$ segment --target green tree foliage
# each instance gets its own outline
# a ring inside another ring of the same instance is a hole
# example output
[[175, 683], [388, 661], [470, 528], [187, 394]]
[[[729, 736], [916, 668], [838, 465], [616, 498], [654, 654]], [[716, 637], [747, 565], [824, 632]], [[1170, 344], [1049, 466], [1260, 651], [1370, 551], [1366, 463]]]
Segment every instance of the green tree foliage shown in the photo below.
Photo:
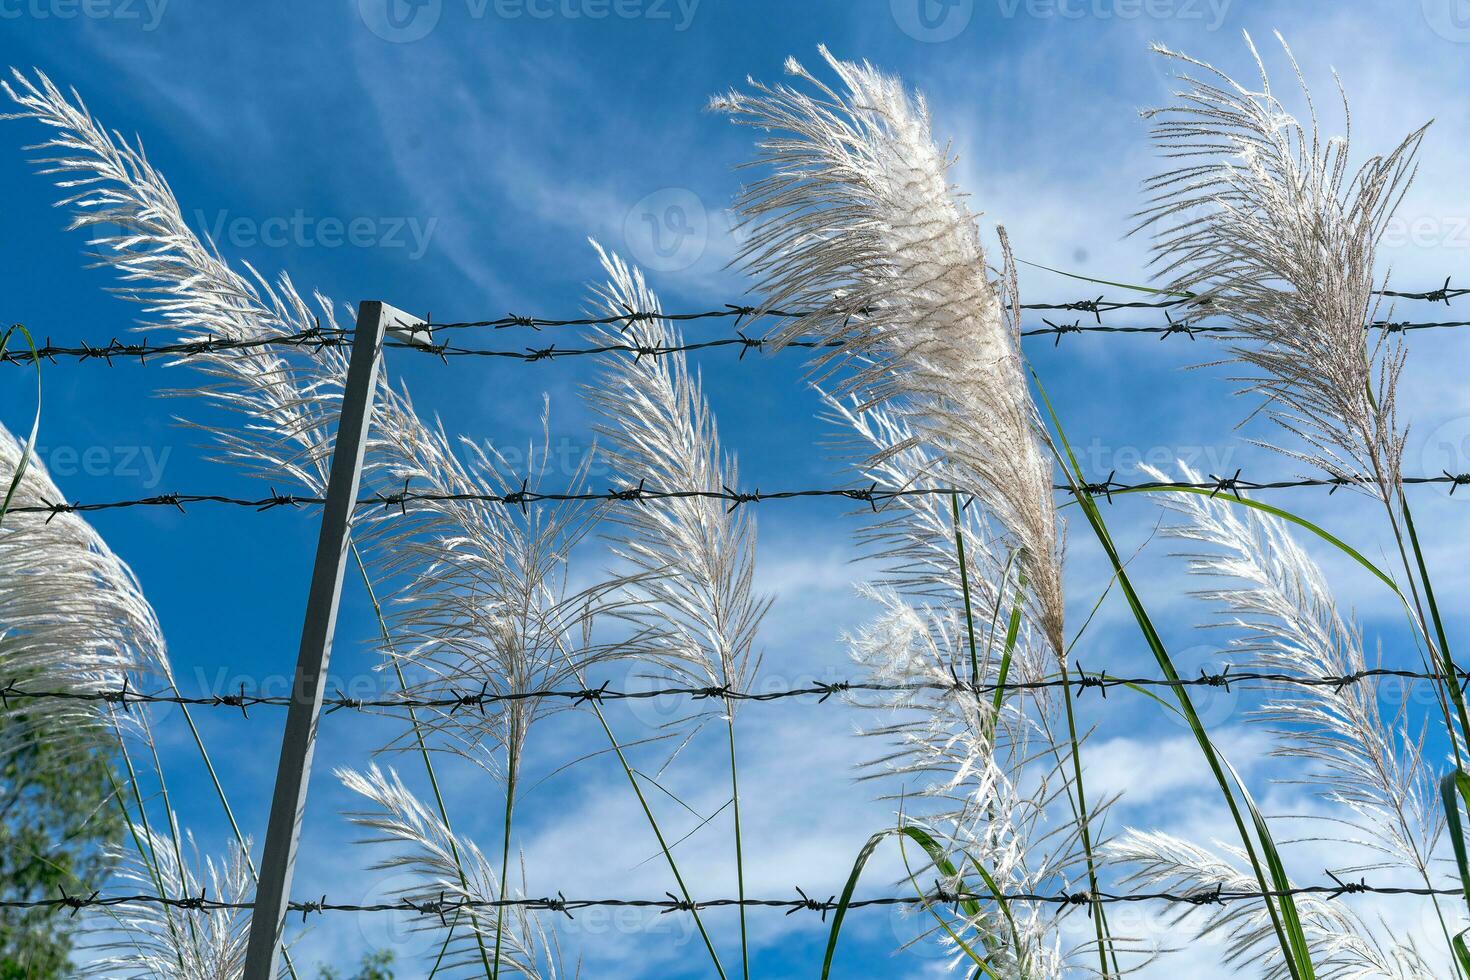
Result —
[[[364, 954], [354, 974], [346, 980], [393, 980], [394, 976], [391, 967], [395, 956], [391, 951], [382, 950]], [[343, 980], [342, 974], [332, 967], [325, 966], [320, 968], [317, 980]]]
[[[100, 846], [104, 841], [117, 840], [124, 831], [120, 812], [112, 798], [112, 741], [103, 731], [95, 730], [24, 739], [23, 747], [0, 759], [0, 899], [30, 900], [88, 891], [107, 876], [107, 861]], [[67, 976], [78, 920], [66, 909], [0, 909], [0, 980], [47, 980]], [[13, 730], [26, 724], [22, 708], [0, 712], [0, 727]]]

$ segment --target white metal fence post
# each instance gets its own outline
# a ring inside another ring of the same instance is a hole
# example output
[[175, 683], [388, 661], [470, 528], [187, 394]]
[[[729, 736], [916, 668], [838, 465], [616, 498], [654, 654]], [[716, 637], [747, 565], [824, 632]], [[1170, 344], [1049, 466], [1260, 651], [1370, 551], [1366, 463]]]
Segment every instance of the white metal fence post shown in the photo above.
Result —
[[253, 911], [243, 980], [275, 980], [285, 916], [287, 912], [301, 822], [304, 813], [314, 745], [350, 541], [350, 522], [358, 495], [385, 330], [396, 326], [398, 332], [418, 321], [380, 302], [367, 300], [360, 305], [330, 470], [327, 491], [291, 697], [282, 744]]

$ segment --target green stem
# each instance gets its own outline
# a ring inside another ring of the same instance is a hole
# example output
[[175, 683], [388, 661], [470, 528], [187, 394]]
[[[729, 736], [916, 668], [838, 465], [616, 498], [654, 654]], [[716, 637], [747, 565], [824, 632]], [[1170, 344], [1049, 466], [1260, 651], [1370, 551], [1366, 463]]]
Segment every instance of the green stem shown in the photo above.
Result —
[[[1433, 590], [1422, 548], [1416, 532], [1407, 499], [1400, 490], [1400, 499], [1405, 525], [1437, 638], [1445, 685], [1453, 698], [1463, 738], [1470, 739], [1470, 720], [1467, 716], [1466, 700], [1460, 681], [1460, 672], [1452, 656], [1447, 635]], [[1455, 742], [1453, 730], [1450, 739]], [[1455, 750], [1458, 759], [1459, 751], [1456, 745]]]
[[[139, 839], [136, 828], [121, 796], [121, 791], [109, 768], [108, 775], [140, 856], [153, 879], [159, 898], [175, 897], [168, 895], [162, 879], [147, 810], [139, 788], [137, 773], [121, 731], [113, 718], [112, 727], [120, 749], [127, 775], [129, 785], [147, 841], [145, 850], [143, 841]], [[186, 968], [172, 910], [166, 906], [161, 909], [175, 945], [175, 953], [181, 970]]]
[[1093, 897], [1093, 917], [1103, 980], [1110, 976], [1108, 969], [1108, 951], [1112, 950], [1114, 970], [1117, 970], [1116, 949], [1112, 947], [1103, 906], [1097, 896], [1099, 890], [1091, 831], [1080, 756], [1080, 743], [1077, 733], [1067, 661], [1061, 663], [1063, 695], [1074, 781], [1076, 788], [1077, 819], [1085, 854], [1090, 892]]
[[[632, 789], [666, 859], [684, 902], [688, 903], [695, 923], [720, 980], [728, 979], [697, 909], [666, 841], [620, 744], [611, 729], [596, 699], [588, 701], [623, 769]], [[573, 665], [573, 671], [578, 683], [585, 687], [585, 681]]]
[[726, 714], [731, 778], [737, 878], [737, 896], [740, 903], [739, 910], [743, 979], [749, 980], [749, 962], [746, 921], [745, 894], [745, 886], [743, 870], [743, 852], [735, 738], [733, 719], [733, 704], [727, 700], [727, 710]]
[[[968, 633], [968, 643], [971, 662], [971, 681], [978, 687], [980, 678], [976, 638], [966, 557], [964, 545], [960, 508], [957, 495], [951, 495], [957, 557], [960, 574], [962, 594]], [[1004, 684], [1003, 677], [1000, 684]]]
[[517, 781], [518, 757], [518, 723], [513, 720], [507, 747], [507, 758], [508, 770], [504, 817], [502, 858], [496, 919], [495, 938], [491, 979], [498, 978], [501, 961], [502, 939], [511, 837], [514, 801]]
[[[146, 743], [149, 749], [157, 775], [161, 799], [175, 852], [175, 863], [181, 885], [186, 877], [186, 868], [181, 836], [176, 815], [173, 808], [166, 778], [146, 710], [141, 716]], [[197, 927], [192, 916], [186, 916], [185, 920], [191, 935], [197, 945], [198, 937]]]
[[[460, 884], [466, 895], [470, 894], [469, 883], [454, 835], [447, 808], [415, 708], [409, 705], [408, 715], [415, 737], [416, 747], [424, 765], [440, 819], [446, 831], [446, 837]], [[396, 649], [373, 585], [358, 547], [354, 541], [351, 545], [354, 558], [372, 606], [401, 691], [407, 692], [408, 688], [406, 678], [396, 654]], [[475, 911], [470, 907], [469, 914], [486, 978], [490, 977], [493, 971]], [[459, 918], [458, 912], [447, 930], [444, 947], [447, 948]], [[438, 959], [445, 954], [442, 948]], [[439, 966], [436, 960], [435, 972]]]
[[[1283, 893], [1279, 897], [1279, 904], [1270, 897], [1271, 892], [1254, 837], [1248, 829], [1221, 759], [1209, 737], [1186, 689], [1175, 682], [1173, 690], [1204, 758], [1227, 804], [1257, 881], [1265, 895], [1263, 899], [1290, 974], [1296, 980], [1312, 980], [1315, 976], [1291, 895]], [[1051, 445], [1072, 490], [1109, 560], [1132, 613], [1166, 680], [1176, 682], [1181, 680], [1169, 654], [1129, 577], [1093, 498], [1082, 484], [1084, 477], [1072, 451], [1058, 417], [1039, 379], [1032, 371], [1033, 377], [1065, 450], [1065, 457], [1055, 444]], [[1272, 878], [1285, 878], [1264, 820], [1256, 820], [1257, 830], [1272, 866]]]

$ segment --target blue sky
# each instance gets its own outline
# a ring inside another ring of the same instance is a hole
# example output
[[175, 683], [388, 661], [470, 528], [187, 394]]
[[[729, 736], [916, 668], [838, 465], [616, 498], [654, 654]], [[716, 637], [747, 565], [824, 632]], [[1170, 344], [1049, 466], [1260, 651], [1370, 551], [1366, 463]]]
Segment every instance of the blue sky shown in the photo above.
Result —
[[[1249, 77], [1243, 29], [1256, 36], [1283, 86], [1288, 66], [1268, 41], [1278, 28], [1292, 44], [1332, 126], [1330, 69], [1336, 67], [1353, 102], [1353, 138], [1363, 150], [1387, 150], [1408, 130], [1434, 117], [1416, 181], [1382, 256], [1401, 288], [1431, 288], [1449, 275], [1469, 279], [1470, 9], [1462, 0], [1324, 5], [1223, 0], [810, 0], [798, 3], [694, 0], [378, 0], [226, 5], [187, 0], [0, 0], [0, 63], [39, 68], [76, 89], [105, 124], [141, 138], [193, 221], [231, 257], [348, 303], [373, 297], [440, 320], [577, 313], [597, 269], [589, 235], [646, 266], [668, 309], [711, 309], [745, 296], [729, 209], [751, 135], [703, 109], [709, 97], [753, 77], [777, 81], [786, 55], [815, 62], [817, 43], [896, 72], [925, 92], [985, 228], [1004, 223], [1021, 258], [1107, 280], [1146, 277], [1146, 241], [1124, 236], [1155, 162], [1137, 110], [1168, 98], [1169, 68], [1147, 48], [1155, 40]], [[260, 514], [204, 507], [100, 514], [94, 523], [138, 573], [164, 625], [184, 688], [221, 690], [272, 677], [282, 690], [294, 659], [315, 534], [310, 513]], [[1226, 369], [1182, 370], [1210, 356], [1204, 341], [1071, 336], [1026, 347], [1096, 477], [1136, 478], [1138, 459], [1192, 458], [1203, 471], [1295, 476], [1291, 462], [1251, 447]], [[749, 838], [762, 841], [751, 893], [836, 892], [858, 846], [886, 817], [848, 770], [864, 753], [841, 706], [782, 703], [748, 712]], [[188, 376], [153, 365], [87, 363], [46, 369], [41, 448], [68, 496], [99, 501], [172, 490], [258, 493], [172, 418], [211, 419], [203, 408], [157, 397]], [[138, 310], [106, 292], [108, 273], [87, 268], [82, 245], [20, 149], [41, 135], [31, 123], [0, 124], [0, 265], [6, 270], [2, 317], [60, 343], [123, 336]], [[769, 683], [847, 676], [840, 636], [871, 612], [853, 595], [852, 524], [832, 501], [762, 506], [760, 583], [778, 598], [762, 635]], [[596, 759], [548, 781], [529, 797], [519, 834], [535, 892], [660, 894], [667, 888], [646, 833], [616, 770]], [[766, 489], [837, 484], [845, 474], [818, 446], [827, 434], [797, 357], [745, 358], [716, 350], [699, 361], [727, 446], [739, 455], [744, 482]], [[519, 447], [536, 431], [542, 393], [550, 397], [554, 436], [573, 459], [590, 444], [581, 364], [441, 363], [390, 356], [389, 369], [452, 431]], [[1139, 708], [1097, 716], [1090, 782], [1128, 792], [1114, 820], [1208, 835], [1222, 820], [1210, 789], [1187, 776], [1185, 732]], [[328, 775], [331, 765], [362, 763], [396, 728], [339, 714], [324, 721], [296, 893], [355, 900], [384, 894], [338, 812], [350, 800]], [[1469, 336], [1447, 331], [1414, 335], [1403, 395], [1411, 472], [1470, 471], [1470, 395], [1462, 383]], [[586, 917], [562, 927], [593, 977], [693, 977], [708, 970], [673, 917], [633, 922]], [[265, 822], [281, 714], [202, 718], [242, 818], [258, 837]], [[761, 977], [814, 976], [825, 931], [812, 917], [753, 914]], [[1190, 626], [1201, 618], [1165, 545], [1155, 541], [1139, 560], [1179, 659], [1210, 652]], [[208, 846], [223, 846], [225, 830], [177, 718], [164, 717], [165, 757], [184, 819]], [[1470, 582], [1457, 558], [1470, 496], [1418, 491], [1440, 589], [1454, 596]], [[927, 976], [934, 962], [889, 956], [906, 926], [878, 911], [853, 924], [846, 968], [879, 978]], [[381, 918], [320, 917], [299, 947], [305, 960], [344, 961], [397, 936]], [[371, 613], [355, 581], [347, 590], [333, 669], [344, 685], [375, 684]], [[1254, 783], [1284, 813], [1303, 802], [1295, 789], [1274, 787], [1260, 737], [1233, 702], [1219, 708], [1221, 733]], [[1080, 658], [1088, 668], [1149, 669], [1125, 609], [1106, 604]], [[1291, 503], [1377, 555], [1386, 545], [1366, 504], [1301, 490]], [[1325, 557], [1334, 585], [1394, 655], [1393, 608], [1360, 576]], [[541, 731], [531, 762], [544, 776], [598, 736], [578, 714]], [[1103, 583], [1102, 558], [1078, 527], [1069, 554], [1069, 588], [1079, 620]], [[449, 794], [466, 830], [499, 853], [488, 791], [465, 778]], [[33, 407], [28, 379], [14, 368], [0, 391], [0, 422], [23, 432]], [[690, 856], [704, 894], [734, 890], [718, 838]], [[1028, 268], [1021, 283], [1026, 301], [1072, 298], [1100, 290]], [[1158, 522], [1155, 507], [1135, 498], [1109, 512], [1131, 550]], [[688, 763], [672, 777], [696, 805], [719, 806], [719, 783]], [[1197, 976], [1225, 975], [1208, 945], [1189, 954]], [[1445, 310], [1404, 303], [1399, 318], [1445, 318]], [[733, 919], [712, 917], [728, 952]], [[537, 343], [505, 332], [495, 342]]]

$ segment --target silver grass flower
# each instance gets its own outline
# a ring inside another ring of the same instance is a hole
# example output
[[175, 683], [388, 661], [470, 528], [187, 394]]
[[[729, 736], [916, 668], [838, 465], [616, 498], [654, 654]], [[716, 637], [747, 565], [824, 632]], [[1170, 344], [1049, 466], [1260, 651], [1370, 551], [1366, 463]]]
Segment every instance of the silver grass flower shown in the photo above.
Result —
[[1004, 532], [1026, 572], [1034, 600], [1032, 613], [1056, 654], [1064, 648], [1060, 541], [1051, 487], [1052, 471], [1027, 383], [1015, 325], [999, 288], [990, 280], [974, 217], [948, 178], [949, 159], [933, 140], [926, 103], [869, 65], [839, 61], [823, 48], [821, 54], [841, 83], [834, 89], [790, 59], [786, 69], [815, 91], [750, 83], [752, 91], [716, 98], [713, 106], [764, 132], [754, 164], [769, 172], [746, 188], [737, 202], [750, 227], [740, 258], [757, 282], [766, 307], [812, 311], [783, 325], [780, 342], [806, 335], [833, 346], [818, 363], [836, 376], [838, 393], [857, 393], [865, 405], [886, 402], [916, 440], [926, 444]]
[[[570, 588], [570, 553], [596, 522], [597, 511], [574, 503], [525, 509], [461, 497], [538, 489], [552, 459], [548, 433], [527, 448], [525, 469], [518, 469], [492, 447], [462, 441], [465, 462], [456, 457], [442, 429], [386, 427], [381, 437], [398, 461], [392, 477], [442, 499], [417, 502], [403, 513], [369, 517], [366, 528], [377, 573], [405, 581], [389, 620], [396, 643], [390, 652], [410, 673], [410, 696], [430, 698], [480, 694], [523, 695], [540, 690], [583, 686], [586, 671], [600, 663], [637, 655], [643, 648], [639, 626], [617, 641], [594, 639], [595, 621], [632, 622], [630, 578], [616, 578], [579, 589]], [[569, 707], [566, 702], [547, 698], [510, 697], [471, 711], [443, 710], [419, 712], [421, 728], [446, 737], [451, 748], [502, 778], [514, 780], [530, 728], [537, 719]], [[569, 482], [573, 492], [582, 484], [588, 462]], [[505, 751], [504, 768], [497, 762], [496, 750]]]
[[[1080, 845], [1075, 822], [1059, 819], [1066, 789], [1063, 756], [1049, 751], [1044, 727], [1028, 714], [1021, 698], [1008, 699], [997, 714], [988, 699], [967, 692], [923, 690], [897, 696], [878, 705], [886, 720], [862, 728], [863, 735], [883, 741], [883, 753], [865, 765], [864, 778], [881, 780], [890, 785], [882, 798], [897, 802], [902, 823], [920, 825], [940, 844], [959, 876], [941, 874], [926, 854], [905, 841], [915, 882], [929, 882], [936, 873], [947, 892], [982, 893], [988, 888], [974, 870], [978, 865], [1006, 892], [1039, 893], [1053, 889], [1068, 890], [1079, 872]], [[861, 666], [863, 679], [887, 685], [951, 685], [957, 664], [967, 656], [963, 620], [947, 609], [915, 608], [891, 591], [869, 590], [868, 595], [883, 605], [882, 615], [850, 638], [853, 659]], [[1011, 902], [1009, 919], [992, 902], [980, 902], [978, 914], [969, 917], [954, 907], [934, 908], [974, 951], [988, 955], [1002, 976], [1059, 977], [1078, 950], [1062, 950], [1060, 927], [1067, 913], [1042, 903]], [[918, 937], [948, 947], [961, 969], [969, 959], [936, 924]], [[996, 675], [990, 672], [980, 682], [993, 684]], [[899, 887], [915, 887], [905, 879]]]
[[[941, 607], [963, 613], [968, 589], [977, 650], [982, 652], [981, 670], [994, 669], [993, 659], [1001, 654], [1009, 609], [1016, 602], [1017, 557], [1005, 538], [996, 534], [977, 507], [962, 507], [957, 530], [951, 500], [934, 495], [908, 495], [890, 499], [858, 535], [858, 544], [880, 565], [881, 585], [916, 605]], [[927, 479], [952, 486], [956, 478], [945, 460], [915, 438], [904, 416], [886, 406], [863, 407], [854, 400], [822, 394], [831, 421], [846, 430], [850, 437], [837, 440], [842, 452], [856, 460], [861, 481], [881, 491], [899, 492]], [[1056, 658], [1042, 645], [1024, 636], [1013, 654], [1015, 679], [1037, 682], [1055, 671]], [[966, 567], [962, 575], [956, 547], [957, 532], [964, 547]]]
[[[1249, 719], [1270, 726], [1279, 743], [1274, 754], [1304, 764], [1305, 772], [1289, 781], [1306, 787], [1335, 808], [1327, 815], [1301, 818], [1327, 823], [1319, 838], [1346, 845], [1345, 853], [1364, 858], [1334, 869], [1340, 876], [1372, 869], [1402, 869], [1432, 888], [1431, 870], [1444, 826], [1432, 776], [1423, 758], [1424, 736], [1410, 730], [1405, 709], [1384, 718], [1377, 681], [1371, 678], [1347, 686], [1281, 684]], [[1186, 553], [1190, 572], [1228, 582], [1195, 594], [1222, 607], [1223, 619], [1209, 625], [1233, 632], [1229, 645], [1245, 670], [1317, 679], [1355, 674], [1369, 668], [1360, 630], [1340, 612], [1321, 571], [1277, 518], [1218, 499], [1195, 495], [1167, 497], [1164, 506], [1186, 519], [1165, 532], [1200, 548]], [[1114, 861], [1134, 865], [1129, 879], [1157, 889], [1181, 883], [1191, 889], [1255, 890], [1256, 880], [1235, 870], [1242, 858], [1231, 849], [1222, 857], [1167, 835], [1130, 831], [1108, 852]], [[1400, 944], [1384, 949], [1363, 920], [1334, 904], [1311, 899], [1302, 909], [1313, 941], [1334, 976], [1430, 977], [1438, 974], [1415, 948]], [[1231, 961], [1246, 961], [1265, 951], [1274, 957], [1271, 976], [1286, 975], [1271, 925], [1262, 905], [1238, 903], [1207, 916], [1203, 930], [1228, 936]], [[1183, 479], [1197, 482], [1198, 474], [1184, 467]], [[1166, 482], [1166, 474], [1149, 468], [1149, 476]]]
[[[92, 117], [74, 91], [70, 100], [40, 71], [32, 79], [12, 69], [13, 81], [0, 86], [20, 111], [0, 118], [33, 120], [53, 131], [52, 138], [29, 148], [42, 154], [35, 162], [66, 193], [59, 205], [71, 211], [71, 228], [88, 232], [99, 264], [113, 268], [122, 283], [114, 292], [145, 304], [146, 313], [184, 342], [214, 339], [250, 341], [315, 329], [337, 330], [331, 303], [321, 296], [308, 305], [284, 274], [274, 286], [247, 264], [245, 276], [228, 266], [212, 243], [200, 239], [188, 225], [165, 178], [150, 165], [142, 149], [107, 131]], [[278, 480], [285, 474], [315, 492], [324, 489], [347, 355], [332, 347], [295, 359], [265, 346], [192, 355], [188, 361], [210, 380], [190, 393], [252, 417], [253, 425], [238, 431], [210, 428], [226, 459]]]
[[[1274, 689], [1257, 716], [1281, 741], [1276, 754], [1310, 764], [1309, 783], [1325, 800], [1342, 808], [1333, 812], [1333, 827], [1354, 830], [1350, 843], [1382, 856], [1382, 862], [1340, 869], [1347, 873], [1386, 865], [1408, 869], [1427, 882], [1433, 853], [1444, 827], [1435, 781], [1424, 759], [1424, 735], [1410, 731], [1406, 703], [1391, 717], [1383, 717], [1381, 684], [1372, 677], [1344, 686], [1286, 684]], [[1190, 572], [1230, 582], [1195, 594], [1224, 608], [1224, 621], [1211, 624], [1234, 632], [1229, 645], [1247, 670], [1317, 679], [1353, 675], [1378, 665], [1367, 660], [1360, 628], [1341, 613], [1321, 571], [1278, 518], [1219, 499], [1190, 494], [1167, 497], [1164, 505], [1187, 520], [1166, 529], [1169, 535], [1204, 547], [1187, 555]], [[1197, 482], [1199, 475], [1185, 467], [1184, 479]], [[1167, 479], [1161, 471], [1148, 470], [1155, 479]]]
[[[87, 947], [96, 956], [78, 964], [79, 976], [160, 980], [238, 980], [243, 972], [250, 920], [248, 909], [178, 909], [147, 901], [128, 902], [106, 909], [90, 927], [96, 937]], [[120, 866], [116, 878], [121, 891], [156, 895], [161, 884], [163, 895], [175, 898], [203, 896], [218, 903], [249, 903], [254, 895], [254, 879], [242, 850], [235, 846], [224, 859], [205, 858], [201, 863], [192, 835], [186, 839], [191, 855], [180, 853], [174, 839], [136, 823], [130, 828], [138, 847], [109, 846]], [[153, 856], [153, 861], [141, 858], [140, 851]]]
[[[170, 678], [170, 667], [160, 624], [132, 571], [81, 516], [75, 514], [23, 513], [16, 509], [49, 505], [66, 499], [39, 460], [31, 457], [0, 528], [0, 676], [42, 689], [92, 693], [121, 688], [125, 680]], [[103, 731], [114, 722], [92, 702], [36, 700], [8, 706], [0, 733], [0, 754], [10, 755], [36, 738], [60, 739]], [[23, 457], [24, 446], [0, 425], [0, 487], [9, 487]]]
[[[902, 820], [925, 827], [964, 876], [942, 882], [950, 890], [984, 891], [973, 869], [978, 863], [1005, 891], [1036, 892], [1072, 886], [1083, 858], [1078, 821], [1065, 814], [1071, 746], [1053, 737], [1057, 705], [1043, 692], [1012, 693], [995, 708], [989, 695], [954, 689], [956, 677], [987, 686], [998, 683], [1011, 605], [1015, 603], [1015, 569], [996, 554], [1003, 548], [972, 509], [961, 514], [967, 574], [962, 581], [950, 503], [927, 495], [894, 498], [862, 538], [883, 564], [881, 580], [860, 590], [881, 608], [877, 618], [848, 638], [864, 680], [911, 687], [877, 704], [884, 720], [862, 728], [863, 734], [885, 744], [882, 753], [864, 766], [863, 776], [888, 783], [884, 798], [899, 802]], [[992, 960], [1002, 976], [1059, 977], [1084, 949], [1063, 949], [1060, 928], [1068, 912], [1036, 903], [1011, 903], [1014, 924], [988, 902], [977, 916], [951, 925], [975, 951], [1000, 938]], [[864, 479], [883, 491], [911, 486], [920, 474], [947, 480], [948, 466], [911, 437], [904, 420], [885, 406], [863, 408], [836, 397], [826, 398], [832, 417], [853, 431]], [[1022, 621], [1006, 682], [1036, 681], [1055, 674], [1056, 660], [1047, 643]], [[948, 946], [961, 966], [969, 959], [937, 925], [918, 936]], [[913, 848], [914, 870], [924, 877], [935, 869], [927, 856]]]
[[[755, 520], [749, 508], [731, 509], [716, 499], [687, 497], [612, 511], [614, 551], [636, 571], [636, 604], [657, 612], [661, 635], [654, 654], [657, 672], [681, 685], [748, 690], [760, 660], [754, 648], [759, 624], [771, 602], [753, 590], [756, 543]], [[617, 356], [586, 395], [601, 418], [602, 457], [622, 484], [670, 490], [718, 492], [739, 485], [736, 461], [722, 452], [715, 422], [697, 374], [691, 372], [683, 352], [660, 357]], [[631, 310], [656, 314], [593, 330], [592, 341], [661, 349], [682, 345], [681, 333], [658, 315], [660, 304], [641, 274], [593, 242], [609, 280], [595, 291], [596, 314], [616, 316]]]
[[1367, 158], [1355, 171], [1349, 166], [1350, 118], [1343, 94], [1344, 135], [1324, 138], [1300, 69], [1281, 39], [1309, 114], [1303, 122], [1273, 92], [1263, 63], [1246, 35], [1260, 76], [1256, 88], [1246, 87], [1210, 65], [1160, 47], [1158, 52], [1187, 66], [1175, 105], [1148, 111], [1153, 138], [1173, 168], [1148, 181], [1149, 203], [1140, 216], [1153, 233], [1156, 261], [1171, 290], [1196, 293], [1190, 316], [1223, 315], [1244, 340], [1230, 344], [1230, 357], [1253, 371], [1241, 392], [1264, 396], [1270, 416], [1303, 445], [1281, 451], [1390, 502], [1399, 484], [1405, 434], [1396, 417], [1396, 388], [1405, 357], [1402, 336], [1381, 330], [1370, 346], [1364, 324], [1379, 317], [1374, 266], [1377, 244], [1415, 172], [1415, 156], [1428, 125], [1413, 131], [1388, 153]]
[[[353, 823], [371, 835], [362, 842], [391, 847], [394, 852], [374, 865], [373, 870], [393, 872], [409, 880], [393, 893], [393, 898], [421, 904], [440, 902], [490, 903], [500, 899], [499, 874], [473, 842], [453, 834], [433, 811], [416, 798], [395, 772], [373, 765], [363, 772], [340, 768], [334, 773], [344, 786], [366, 798], [373, 807], [348, 814]], [[511, 908], [502, 927], [499, 968], [533, 980], [549, 980], [580, 975], [579, 965], [567, 972], [556, 940], [523, 905]], [[494, 914], [482, 909], [459, 916], [445, 912], [459, 923], [442, 965], [445, 970], [470, 972], [481, 969], [481, 947], [495, 944]], [[427, 916], [417, 928], [437, 932], [442, 929], [437, 921]]]
[[[1411, 942], [1382, 945], [1347, 903], [1331, 901], [1319, 896], [1297, 895], [1296, 904], [1316, 975], [1324, 980], [1366, 980], [1371, 977], [1399, 980], [1430, 980], [1444, 975], [1422, 957]], [[1214, 852], [1168, 834], [1129, 829], [1107, 845], [1107, 851], [1114, 860], [1133, 868], [1123, 881], [1143, 888], [1205, 898], [1218, 891], [1257, 891], [1260, 885], [1253, 874], [1239, 870], [1248, 861], [1243, 851], [1221, 843]], [[1266, 980], [1279, 980], [1290, 975], [1265, 906], [1258, 902], [1233, 901], [1209, 906], [1208, 913], [1184, 904], [1171, 921], [1175, 926], [1203, 917], [1200, 937], [1218, 936], [1224, 944], [1223, 965], [1251, 968]]]

